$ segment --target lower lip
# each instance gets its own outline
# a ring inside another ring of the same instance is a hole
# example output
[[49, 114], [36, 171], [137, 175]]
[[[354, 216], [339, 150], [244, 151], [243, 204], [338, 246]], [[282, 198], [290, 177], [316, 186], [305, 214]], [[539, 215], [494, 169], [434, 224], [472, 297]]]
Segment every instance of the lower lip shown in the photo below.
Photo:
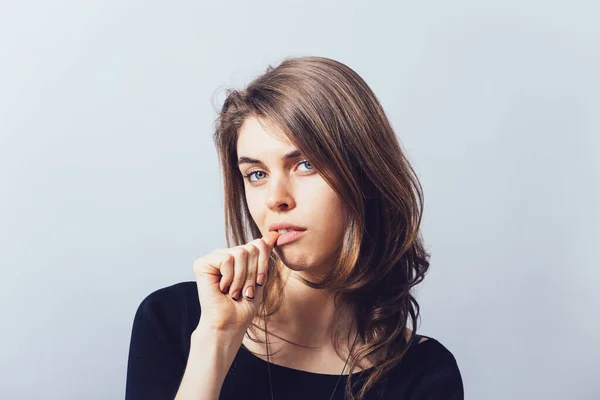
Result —
[[298, 239], [304, 235], [305, 231], [290, 230], [290, 231], [280, 235], [277, 240], [276, 245], [276, 246], [280, 246], [294, 241]]

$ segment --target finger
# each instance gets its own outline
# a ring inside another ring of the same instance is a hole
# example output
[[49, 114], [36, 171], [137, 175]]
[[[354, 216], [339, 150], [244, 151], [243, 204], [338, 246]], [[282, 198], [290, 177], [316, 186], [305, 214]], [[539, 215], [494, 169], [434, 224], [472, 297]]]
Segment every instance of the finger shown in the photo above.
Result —
[[255, 298], [255, 284], [257, 272], [257, 267], [260, 250], [250, 242], [244, 246], [248, 252], [247, 266], [246, 279], [244, 286], [243, 292], [245, 299], [251, 300]]
[[277, 240], [280, 235], [277, 231], [271, 231], [262, 237], [264, 238], [262, 238], [268, 246], [269, 247], [268, 251], [270, 254], [270, 252], [273, 248], [274, 247]]
[[237, 300], [241, 299], [242, 291], [243, 286], [245, 282], [247, 266], [248, 252], [245, 248], [239, 246], [231, 249], [231, 253], [233, 254], [234, 258], [234, 277], [230, 287], [230, 291], [229, 292], [233, 299], [237, 301]]
[[225, 288], [220, 285], [229, 285], [233, 278], [233, 256], [230, 254], [219, 254], [214, 252], [198, 259], [193, 263], [193, 268], [196, 280], [203, 279], [209, 283], [218, 285], [220, 290]]
[[210, 277], [211, 284], [213, 281], [217, 282], [221, 275], [219, 269], [220, 264], [221, 260], [212, 253], [199, 258], [194, 262], [193, 267], [194, 272], [196, 279], [203, 277]]
[[226, 248], [224, 249], [217, 249], [212, 252], [209, 256], [215, 257], [219, 260], [221, 264], [220, 269], [220, 274], [219, 276], [220, 280], [219, 289], [222, 293], [229, 294], [233, 294], [233, 291], [230, 290], [231, 284], [233, 283], [235, 270], [235, 258], [231, 251], [235, 248]]
[[219, 285], [220, 292], [227, 294], [232, 283], [234, 278], [234, 262], [235, 260], [233, 254], [228, 253], [224, 255], [223, 254], [220, 269], [221, 277]]
[[251, 243], [258, 248], [259, 252], [257, 263], [256, 278], [256, 283], [259, 287], [264, 285], [267, 277], [268, 271], [268, 263], [272, 247], [269, 246], [266, 241], [261, 238], [256, 240]]

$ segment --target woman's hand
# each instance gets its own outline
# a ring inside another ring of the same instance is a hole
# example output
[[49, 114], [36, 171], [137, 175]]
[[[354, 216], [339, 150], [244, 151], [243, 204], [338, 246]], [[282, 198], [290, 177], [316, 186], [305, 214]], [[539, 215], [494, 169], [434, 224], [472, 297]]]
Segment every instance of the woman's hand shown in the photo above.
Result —
[[203, 329], [233, 334], [237, 337], [242, 337], [257, 313], [259, 304], [267, 277], [269, 258], [278, 237], [279, 233], [270, 231], [265, 237], [252, 241], [247, 244], [225, 249], [218, 249], [196, 260], [193, 266], [196, 279], [201, 309], [200, 321], [196, 330]]

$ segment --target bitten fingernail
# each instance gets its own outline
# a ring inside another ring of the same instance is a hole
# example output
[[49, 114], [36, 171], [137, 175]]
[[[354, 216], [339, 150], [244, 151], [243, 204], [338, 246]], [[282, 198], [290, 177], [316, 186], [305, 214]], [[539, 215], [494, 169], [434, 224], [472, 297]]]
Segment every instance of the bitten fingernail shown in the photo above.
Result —
[[246, 298], [250, 299], [254, 299], [254, 288], [251, 286], [247, 288], [245, 294]]
[[240, 295], [240, 290], [237, 290], [233, 293], [232, 298], [237, 301], [239, 299]]

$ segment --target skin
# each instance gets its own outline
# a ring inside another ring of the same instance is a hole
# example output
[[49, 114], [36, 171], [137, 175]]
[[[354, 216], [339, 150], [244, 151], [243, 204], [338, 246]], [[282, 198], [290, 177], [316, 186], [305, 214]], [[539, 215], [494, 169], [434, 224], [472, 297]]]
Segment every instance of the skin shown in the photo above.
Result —
[[[316, 290], [304, 285], [298, 278], [317, 279], [334, 264], [337, 249], [343, 238], [345, 209], [339, 197], [302, 156], [283, 162], [281, 156], [297, 149], [282, 135], [270, 135], [256, 118], [248, 118], [241, 128], [237, 144], [237, 155], [262, 160], [255, 164], [240, 164], [240, 175], [252, 174], [244, 183], [246, 197], [251, 216], [265, 238], [269, 233], [269, 225], [275, 222], [287, 222], [306, 228], [304, 236], [295, 242], [273, 247], [284, 265], [283, 276], [286, 282], [283, 305], [268, 321], [270, 362], [291, 368], [315, 373], [336, 375], [350, 372], [343, 368], [349, 351], [350, 343], [340, 349], [341, 355], [336, 352], [331, 339], [332, 329], [341, 329], [353, 338], [356, 332], [351, 316], [334, 319], [334, 312], [339, 305], [334, 304], [333, 294], [325, 290]], [[192, 333], [190, 351], [183, 379], [176, 396], [177, 400], [192, 399], [217, 400], [226, 376], [239, 348], [238, 334], [207, 328], [200, 319], [199, 327]], [[265, 354], [263, 345], [252, 341], [247, 330], [241, 343], [253, 353]], [[363, 360], [353, 372], [372, 367], [368, 361]], [[274, 334], [301, 345], [297, 346], [277, 339]], [[262, 321], [258, 318], [254, 322], [261, 327]]]
[[[285, 265], [283, 276], [286, 281], [284, 302], [280, 310], [268, 319], [268, 332], [310, 348], [290, 344], [270, 335], [269, 340], [270, 359], [273, 363], [310, 372], [338, 375], [342, 371], [351, 342], [342, 349], [343, 359], [338, 355], [331, 340], [331, 331], [336, 328], [351, 332], [351, 338], [355, 336], [354, 322], [351, 316], [337, 320], [333, 319], [336, 306], [331, 291], [313, 289], [303, 284], [299, 277], [315, 281], [332, 266], [337, 255], [336, 250], [343, 239], [346, 208], [336, 193], [302, 155], [287, 161], [282, 160], [283, 155], [297, 149], [282, 133], [278, 132], [264, 120], [249, 116], [240, 129], [237, 144], [237, 157], [247, 157], [260, 160], [258, 164], [239, 164], [240, 175], [249, 177], [244, 179], [245, 193], [250, 214], [264, 237], [268, 233], [270, 224], [277, 222], [287, 222], [306, 228], [304, 236], [298, 240], [282, 246], [276, 246], [274, 250]], [[246, 334], [242, 342], [250, 351], [265, 354], [265, 347], [251, 340]], [[368, 361], [363, 360], [356, 371], [373, 366]], [[254, 322], [264, 328], [261, 320], [257, 318]], [[407, 330], [407, 338], [411, 332]]]
[[[259, 164], [239, 164], [240, 173], [245, 176], [250, 174], [249, 178], [244, 180], [246, 199], [251, 216], [263, 235], [267, 234], [271, 223], [284, 221], [306, 228], [304, 236], [294, 242], [280, 246], [276, 246], [274, 250], [285, 265], [283, 274], [287, 282], [285, 290], [285, 301], [280, 311], [268, 320], [268, 330], [296, 343], [312, 347], [308, 350], [298, 346], [294, 346], [270, 337], [270, 351], [279, 350], [278, 363], [316, 372], [323, 371], [339, 374], [345, 362], [335, 353], [331, 339], [331, 330], [334, 326], [334, 316], [335, 306], [331, 292], [324, 290], [316, 290], [304, 285], [297, 277], [315, 280], [331, 267], [336, 256], [336, 249], [343, 240], [345, 207], [340, 198], [303, 156], [285, 162], [280, 157], [296, 149], [279, 131], [277, 135], [269, 134], [273, 128], [254, 117], [248, 117], [240, 129], [237, 145], [238, 157], [248, 157], [260, 160]], [[244, 343], [249, 349], [265, 352], [245, 337]], [[345, 325], [351, 326], [350, 321], [344, 321]]]

